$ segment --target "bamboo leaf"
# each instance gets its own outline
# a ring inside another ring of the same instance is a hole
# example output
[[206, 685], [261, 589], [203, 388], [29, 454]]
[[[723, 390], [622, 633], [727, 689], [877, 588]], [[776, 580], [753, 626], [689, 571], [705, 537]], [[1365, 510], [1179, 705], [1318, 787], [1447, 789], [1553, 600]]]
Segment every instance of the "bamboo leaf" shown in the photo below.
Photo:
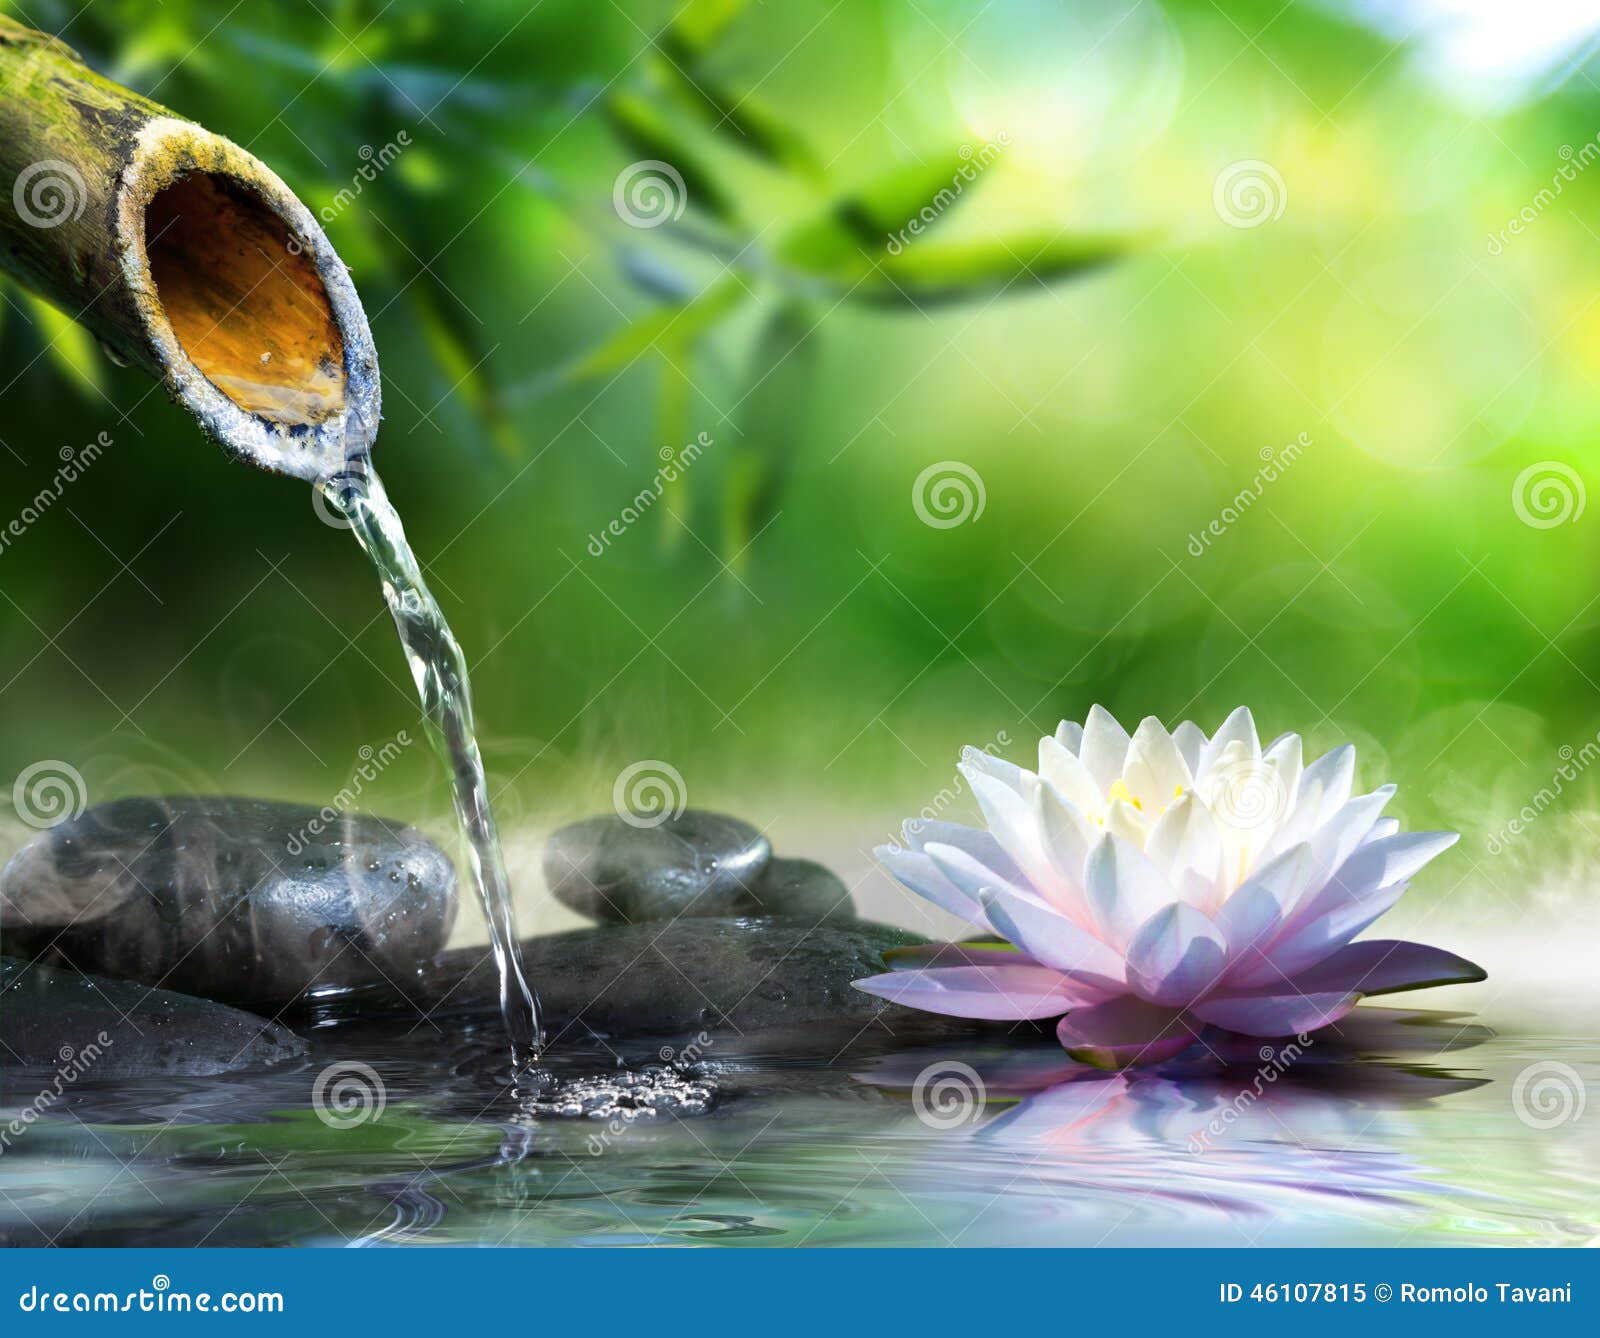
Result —
[[750, 542], [775, 515], [789, 465], [803, 447], [805, 423], [804, 408], [808, 402], [816, 360], [815, 322], [805, 304], [788, 301], [769, 318], [760, 335], [751, 364], [751, 385], [742, 404], [740, 444], [731, 452], [724, 488], [724, 541], [726, 560], [737, 574], [747, 562]]
[[492, 363], [492, 350], [482, 348], [480, 330], [466, 318], [459, 303], [430, 269], [412, 265], [407, 276], [407, 291], [426, 342], [450, 388], [449, 394], [459, 399], [478, 420], [493, 447], [509, 461], [521, 458], [521, 441], [500, 390]]
[[971, 162], [971, 150], [952, 149], [921, 162], [883, 173], [865, 187], [839, 200], [834, 207], [835, 216], [866, 245], [882, 248], [915, 218], [924, 229], [942, 221], [974, 191], [980, 169]]
[[42, 352], [65, 378], [82, 392], [104, 396], [103, 364], [94, 339], [85, 329], [44, 299], [24, 290], [22, 294], [29, 317], [43, 345]]
[[718, 183], [713, 172], [681, 134], [653, 103], [635, 94], [620, 91], [607, 97], [603, 104], [605, 117], [613, 132], [629, 151], [645, 162], [657, 161], [669, 164], [682, 180], [684, 199], [675, 199], [676, 186], [669, 183], [668, 211], [674, 218], [684, 204], [691, 205], [725, 221], [733, 221], [738, 213], [733, 201]]
[[738, 279], [728, 277], [709, 287], [699, 296], [686, 304], [657, 310], [624, 327], [582, 358], [568, 370], [563, 379], [573, 383], [620, 372], [667, 339], [677, 346], [686, 346], [737, 305], [747, 293]]
[[668, 30], [668, 35], [688, 51], [697, 52], [703, 51], [717, 41], [746, 7], [749, 0], [687, 0], [677, 12]]
[[998, 241], [985, 240], [949, 243], [919, 242], [879, 261], [878, 276], [853, 289], [854, 299], [888, 305], [924, 305], [974, 300], [1021, 283], [1050, 283], [1076, 277], [1121, 258], [1137, 247], [1136, 239], [1122, 235], [1066, 235], [1048, 238], [1022, 236]]
[[736, 95], [704, 69], [695, 52], [674, 43], [670, 31], [663, 39], [663, 58], [657, 64], [658, 75], [673, 88], [680, 102], [732, 144], [762, 160], [817, 182], [825, 175], [822, 166], [807, 142], [750, 93]]
[[[690, 352], [687, 347], [663, 349], [658, 420], [659, 450], [677, 452], [690, 438], [689, 406], [692, 389], [692, 381], [685, 366]], [[670, 477], [662, 475], [663, 524], [660, 543], [663, 551], [670, 552], [679, 547], [689, 523], [689, 508], [684, 474], [680, 469]]]
[[[960, 150], [952, 150], [925, 162], [886, 173], [866, 187], [835, 200], [826, 210], [791, 230], [779, 243], [776, 254], [783, 264], [848, 285], [861, 277], [876, 258], [904, 248], [909, 240], [915, 241], [972, 192], [976, 171]], [[916, 236], [906, 237], [911, 225], [917, 228]]]

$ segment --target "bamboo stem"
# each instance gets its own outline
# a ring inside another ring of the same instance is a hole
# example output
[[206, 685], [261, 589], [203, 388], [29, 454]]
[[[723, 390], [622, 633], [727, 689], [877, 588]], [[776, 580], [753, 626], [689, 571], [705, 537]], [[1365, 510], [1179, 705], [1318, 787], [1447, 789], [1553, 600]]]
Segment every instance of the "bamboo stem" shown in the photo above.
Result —
[[348, 273], [310, 212], [271, 170], [237, 145], [94, 72], [60, 41], [0, 17], [0, 265], [86, 326], [115, 357], [154, 374], [227, 452], [266, 470], [312, 480], [334, 473], [370, 447], [379, 419], [379, 373], [369, 327]]

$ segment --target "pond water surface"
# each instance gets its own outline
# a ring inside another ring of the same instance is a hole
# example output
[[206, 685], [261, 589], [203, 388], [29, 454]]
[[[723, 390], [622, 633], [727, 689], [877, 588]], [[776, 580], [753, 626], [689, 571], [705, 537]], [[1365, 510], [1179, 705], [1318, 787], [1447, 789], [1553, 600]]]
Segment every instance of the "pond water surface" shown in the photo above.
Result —
[[[1049, 1039], [1023, 1034], [907, 1048], [876, 1035], [707, 1034], [564, 1045], [549, 1057], [543, 1086], [513, 1088], [499, 1020], [397, 1033], [359, 1022], [317, 1030], [310, 1062], [266, 1074], [77, 1084], [0, 1154], [0, 1240], [13, 1245], [1034, 1245], [1591, 1244], [1600, 1241], [1599, 1104], [1589, 1098], [1600, 1074], [1590, 1041], [1544, 1033], [1497, 1033], [1458, 1013], [1363, 1006], [1346, 1036], [1179, 1063], [1112, 1075], [1073, 1065]], [[12, 1070], [3, 1101], [13, 1114], [36, 1093]], [[655, 1100], [657, 1114], [623, 1112]]]

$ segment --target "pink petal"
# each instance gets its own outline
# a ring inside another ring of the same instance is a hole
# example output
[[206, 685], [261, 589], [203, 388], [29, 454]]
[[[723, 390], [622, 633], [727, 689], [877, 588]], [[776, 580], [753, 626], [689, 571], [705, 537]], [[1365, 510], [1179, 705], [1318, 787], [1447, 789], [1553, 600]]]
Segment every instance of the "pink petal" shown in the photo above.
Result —
[[1157, 1004], [1179, 1008], [1203, 996], [1215, 986], [1227, 962], [1227, 948], [1223, 936], [1207, 915], [1195, 907], [1178, 901], [1153, 914], [1134, 935], [1127, 952], [1126, 975], [1128, 985], [1142, 998]]
[[1228, 944], [1230, 955], [1236, 959], [1243, 957], [1250, 949], [1270, 943], [1284, 919], [1302, 897], [1316, 870], [1315, 860], [1308, 844], [1302, 843], [1276, 856], [1230, 894], [1216, 913], [1216, 922]]
[[1179, 1009], [1160, 1007], [1128, 994], [1096, 1005], [1074, 1009], [1057, 1024], [1058, 1039], [1074, 1059], [1109, 1069], [1133, 1064], [1158, 1062], [1172, 1057], [1188, 1047], [1195, 1039]]
[[1085, 893], [1090, 908], [1107, 942], [1118, 948], [1125, 946], [1132, 936], [1157, 910], [1178, 900], [1171, 886], [1145, 853], [1126, 840], [1108, 832], [1090, 853], [1085, 870]]
[[1306, 994], [1296, 992], [1244, 994], [1214, 997], [1192, 1007], [1189, 1011], [1196, 1018], [1231, 1031], [1253, 1036], [1276, 1037], [1311, 1031], [1336, 1021], [1356, 1005], [1361, 995], [1355, 992], [1332, 991]]
[[1228, 987], [1243, 990], [1274, 988], [1288, 983], [1347, 944], [1390, 909], [1410, 885], [1402, 882], [1369, 894], [1361, 900], [1347, 904], [1292, 931], [1265, 951], [1250, 949], [1228, 974]]
[[1022, 882], [1024, 877], [989, 831], [936, 820], [912, 819], [905, 824], [906, 844], [918, 852], [935, 843], [947, 845], [963, 851], [979, 862], [993, 869], [1009, 882]]
[[960, 966], [891, 972], [852, 982], [855, 988], [893, 1002], [925, 1011], [952, 1016], [992, 1020], [1039, 1019], [1053, 1017], [1084, 1002], [1083, 991], [1057, 973], [1039, 965], [1000, 966]]
[[1006, 887], [996, 887], [983, 893], [983, 908], [996, 929], [1028, 956], [1077, 982], [1084, 991], [1103, 999], [1126, 989], [1122, 959], [1112, 948], [1055, 909]]
[[957, 886], [925, 851], [904, 849], [894, 846], [878, 846], [874, 852], [891, 874], [908, 888], [940, 908], [983, 929], [989, 928], [981, 907], [974, 898]]
[[1394, 904], [1406, 888], [1405, 878], [1458, 839], [1454, 833], [1410, 833], [1383, 838], [1358, 847], [1323, 888], [1293, 912], [1269, 940], [1244, 953], [1229, 974], [1230, 982], [1246, 987], [1267, 987], [1297, 976], [1355, 938]]
[[1344, 946], [1294, 979], [1294, 987], [1306, 993], [1335, 990], [1357, 991], [1365, 995], [1408, 991], [1436, 985], [1481, 981], [1487, 976], [1481, 967], [1455, 954], [1432, 946], [1397, 940], [1368, 940]]

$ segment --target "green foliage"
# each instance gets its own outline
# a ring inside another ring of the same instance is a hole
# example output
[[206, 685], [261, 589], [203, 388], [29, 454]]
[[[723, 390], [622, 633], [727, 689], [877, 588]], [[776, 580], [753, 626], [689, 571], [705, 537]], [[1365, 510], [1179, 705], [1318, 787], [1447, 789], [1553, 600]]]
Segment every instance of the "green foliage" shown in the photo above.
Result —
[[[1464, 830], [1463, 855], [1506, 822], [1594, 732], [1596, 498], [1574, 522], [1535, 529], [1512, 509], [1515, 481], [1542, 461], [1566, 466], [1592, 490], [1600, 324], [1590, 307], [1600, 169], [1581, 165], [1600, 99], [1582, 74], [1492, 105], [1429, 75], [1429, 61], [1323, 6], [962, 3], [505, 0], [243, 6], [212, 0], [38, 2], [25, 11], [109, 73], [250, 147], [320, 214], [370, 313], [385, 379], [379, 463], [473, 664], [479, 718], [508, 827], [604, 809], [619, 768], [643, 756], [672, 760], [701, 804], [788, 821], [816, 801], [861, 814], [861, 850], [948, 788], [959, 746], [1010, 735], [1003, 754], [1026, 763], [1034, 736], [1090, 704], [1213, 723], [1246, 700], [1268, 734], [1298, 728], [1318, 747], [1354, 739], [1408, 825]], [[1, 527], [51, 485], [63, 456], [108, 428], [116, 443], [2, 552], [9, 675], [0, 746], [13, 769], [58, 756], [84, 769], [94, 795], [205, 786], [323, 801], [346, 783], [356, 750], [413, 721], [415, 703], [368, 576], [346, 535], [319, 524], [301, 489], [228, 463], [138, 371], [116, 367], [61, 316], [8, 285], [0, 325]], [[612, 207], [618, 174], [644, 157], [671, 163], [685, 181], [682, 217], [633, 228]], [[1282, 215], [1242, 228], [1216, 212], [1218, 176], [1241, 159], [1271, 163], [1287, 190]], [[924, 470], [954, 460], [982, 479], [983, 514], [945, 530], [918, 519], [911, 491]], [[369, 806], [451, 830], [447, 796], [415, 749]], [[1522, 847], [1585, 858], [1593, 770]], [[702, 429], [714, 443], [593, 558], [587, 547]], [[1256, 495], [1264, 459], [1304, 433], [1313, 444]], [[404, 130], [412, 143], [370, 181], [357, 173]], [[1475, 856], [1511, 896], [1537, 881]], [[1538, 219], [1494, 251], [1490, 237], [1529, 207]], [[1565, 164], [1560, 195], [1533, 206]]]

